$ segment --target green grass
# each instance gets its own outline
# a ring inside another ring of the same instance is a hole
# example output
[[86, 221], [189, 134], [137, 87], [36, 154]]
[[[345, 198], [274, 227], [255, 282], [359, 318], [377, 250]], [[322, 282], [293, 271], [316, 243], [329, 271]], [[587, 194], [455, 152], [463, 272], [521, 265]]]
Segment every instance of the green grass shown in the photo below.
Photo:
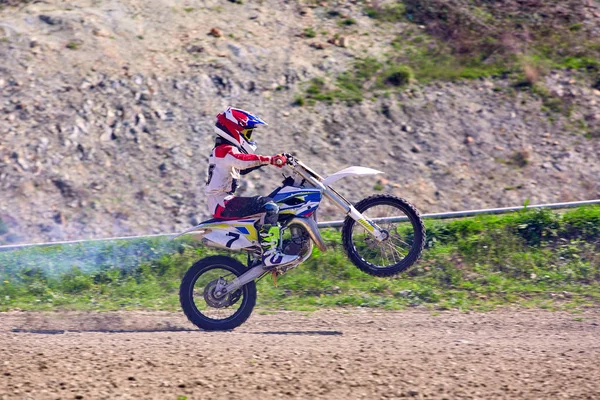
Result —
[[313, 38], [317, 36], [317, 34], [315, 30], [311, 27], [306, 27], [308, 28], [305, 28], [303, 33], [304, 37], [309, 38]]
[[[264, 309], [314, 310], [325, 307], [367, 307], [394, 309], [420, 305], [433, 309], [487, 310], [506, 305], [571, 310], [600, 305], [600, 207], [583, 207], [560, 214], [548, 211], [528, 210], [501, 216], [487, 216], [449, 221], [427, 221], [427, 247], [420, 262], [409, 271], [394, 278], [377, 278], [366, 275], [351, 264], [342, 249], [340, 233], [334, 229], [321, 231], [330, 251], [323, 253], [316, 249], [308, 262], [278, 278], [278, 287], [274, 287], [269, 276], [258, 283], [258, 307]], [[15, 309], [36, 310], [68, 309], [85, 310], [142, 309], [175, 311], [179, 309], [177, 293], [181, 277], [193, 262], [210, 254], [224, 253], [196, 246], [194, 242], [153, 239], [132, 241], [104, 242], [25, 249], [0, 253], [0, 311]], [[244, 254], [231, 253], [243, 262]]]
[[336, 101], [341, 101], [351, 104], [362, 102], [366, 93], [373, 90], [379, 91], [384, 89], [403, 88], [414, 78], [414, 73], [410, 67], [403, 65], [394, 65], [387, 67], [375, 58], [368, 57], [366, 58], [357, 60], [353, 65], [351, 69], [341, 74], [332, 82], [328, 83], [322, 78], [314, 78], [309, 82], [304, 94], [307, 99], [332, 103]]
[[401, 2], [399, 1], [394, 3], [381, 6], [378, 4], [371, 4], [365, 7], [365, 12], [367, 16], [374, 19], [382, 21], [395, 23], [406, 20], [406, 6]]
[[348, 18], [338, 21], [338, 25], [342, 27], [345, 27], [349, 26], [354, 25], [357, 23], [355, 19], [353, 18]]
[[8, 227], [6, 223], [0, 217], [0, 235], [3, 235], [7, 233], [8, 231]]
[[77, 50], [83, 43], [84, 42], [78, 41], [70, 41], [66, 46], [66, 48], [73, 50]]

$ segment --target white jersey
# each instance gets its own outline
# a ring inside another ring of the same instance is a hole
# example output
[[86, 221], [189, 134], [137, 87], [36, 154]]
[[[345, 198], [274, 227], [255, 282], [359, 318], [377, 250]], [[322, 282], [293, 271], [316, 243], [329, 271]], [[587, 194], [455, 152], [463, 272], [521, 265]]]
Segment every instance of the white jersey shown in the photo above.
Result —
[[240, 177], [240, 170], [256, 167], [270, 163], [271, 157], [252, 154], [242, 154], [236, 147], [226, 144], [222, 144], [214, 148], [209, 158], [208, 178], [205, 189], [208, 200], [208, 205], [210, 213], [214, 215], [219, 205], [224, 207], [227, 200], [233, 197], [233, 194], [237, 188]]

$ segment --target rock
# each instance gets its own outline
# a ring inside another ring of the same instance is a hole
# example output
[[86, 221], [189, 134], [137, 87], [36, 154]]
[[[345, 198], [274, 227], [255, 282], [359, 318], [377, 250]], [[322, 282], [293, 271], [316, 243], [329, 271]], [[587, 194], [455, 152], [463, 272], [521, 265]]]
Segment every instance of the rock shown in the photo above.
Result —
[[47, 24], [52, 25], [59, 25], [63, 22], [61, 18], [53, 16], [47, 15], [39, 15], [39, 19]]
[[415, 153], [420, 153], [421, 151], [421, 147], [416, 144], [414, 144], [411, 149], [412, 152]]
[[98, 37], [110, 37], [110, 33], [108, 31], [101, 29], [94, 29], [93, 32], [94, 35]]
[[204, 47], [199, 45], [191, 45], [186, 47], [186, 51], [191, 54], [196, 54], [204, 52]]
[[223, 36], [222, 31], [218, 28], [212, 28], [208, 34], [214, 37], [218, 38]]
[[474, 138], [470, 136], [467, 136], [465, 139], [465, 143], [467, 144], [471, 144], [474, 143]]
[[559, 87], [552, 89], [550, 92], [551, 95], [557, 97], [563, 97], [564, 95], [564, 90], [560, 87]]
[[310, 48], [311, 47], [318, 50], [323, 50], [325, 47], [325, 45], [319, 42], [314, 42], [310, 44]]
[[346, 37], [342, 37], [339, 39], [339, 43], [338, 46], [340, 47], [347, 48], [349, 45], [349, 39]]
[[61, 225], [66, 225], [66, 219], [65, 215], [61, 212], [60, 211], [56, 213], [55, 213], [53, 217], [54, 222]]
[[62, 196], [67, 199], [73, 199], [76, 197], [76, 193], [72, 186], [67, 182], [62, 179], [58, 178], [51, 181], [55, 184], [54, 185], [60, 190]]
[[242, 48], [239, 46], [232, 44], [228, 44], [228, 47], [236, 57], [240, 57], [240, 56], [242, 53]]
[[413, 128], [410, 126], [406, 124], [403, 124], [401, 128], [402, 130], [403, 131], [409, 133], [413, 132]]

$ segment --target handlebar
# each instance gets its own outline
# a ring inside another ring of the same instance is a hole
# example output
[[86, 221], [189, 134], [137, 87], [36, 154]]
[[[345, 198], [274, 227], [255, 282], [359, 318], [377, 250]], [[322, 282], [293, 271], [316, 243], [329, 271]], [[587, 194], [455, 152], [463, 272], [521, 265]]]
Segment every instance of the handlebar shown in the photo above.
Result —
[[323, 179], [321, 176], [311, 169], [290, 153], [283, 153], [287, 160], [286, 164], [290, 166], [302, 175], [306, 180], [307, 175], [317, 180], [318, 181], [322, 181]]
[[[288, 153], [283, 153], [283, 154], [287, 161], [286, 162], [287, 165], [293, 165], [295, 164], [297, 160], [292, 154]], [[277, 165], [282, 165], [280, 164], [279, 164]]]

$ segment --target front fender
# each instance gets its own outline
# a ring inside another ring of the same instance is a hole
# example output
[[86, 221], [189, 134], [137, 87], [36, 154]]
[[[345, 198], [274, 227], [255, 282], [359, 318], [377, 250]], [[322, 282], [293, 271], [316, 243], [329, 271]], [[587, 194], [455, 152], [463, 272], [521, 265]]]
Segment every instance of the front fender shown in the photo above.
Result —
[[365, 176], [370, 175], [383, 174], [384, 172], [370, 168], [357, 166], [353, 166], [346, 168], [335, 173], [331, 175], [324, 179], [322, 183], [327, 186], [331, 185], [332, 183], [347, 176]]

